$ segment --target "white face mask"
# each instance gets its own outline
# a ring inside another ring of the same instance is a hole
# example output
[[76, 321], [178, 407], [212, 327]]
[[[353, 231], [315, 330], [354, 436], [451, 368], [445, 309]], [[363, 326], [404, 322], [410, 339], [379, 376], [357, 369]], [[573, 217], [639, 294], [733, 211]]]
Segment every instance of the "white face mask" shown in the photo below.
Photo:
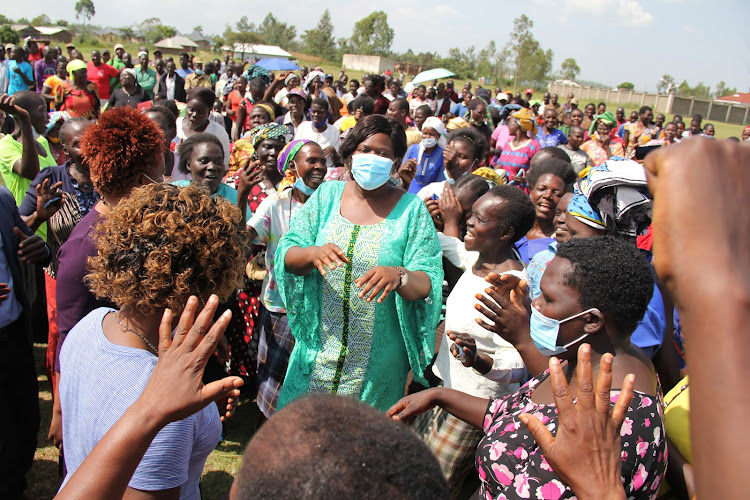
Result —
[[428, 137], [430, 138], [425, 138], [421, 141], [420, 145], [426, 149], [429, 149], [433, 147], [437, 144], [437, 140], [432, 137]]

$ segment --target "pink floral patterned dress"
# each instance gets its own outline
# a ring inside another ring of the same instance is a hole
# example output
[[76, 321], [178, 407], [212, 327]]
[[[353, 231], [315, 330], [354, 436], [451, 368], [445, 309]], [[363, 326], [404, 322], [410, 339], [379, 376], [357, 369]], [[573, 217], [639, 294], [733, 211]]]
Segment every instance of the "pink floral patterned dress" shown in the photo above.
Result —
[[[483, 427], [485, 435], [477, 448], [476, 465], [482, 483], [481, 496], [487, 499], [526, 499], [553, 500], [575, 498], [574, 493], [560, 480], [546, 460], [527, 428], [517, 417], [522, 413], [529, 413], [540, 419], [552, 433], [556, 434], [558, 417], [555, 404], [540, 405], [532, 401], [532, 394], [535, 388], [550, 375], [546, 370], [522, 387], [515, 393], [504, 398], [490, 401]], [[622, 479], [628, 499], [655, 499], [666, 470], [667, 457], [661, 400], [661, 396], [650, 396], [634, 391], [634, 396], [621, 430], [622, 440]], [[612, 403], [616, 402], [620, 391], [612, 391]]]

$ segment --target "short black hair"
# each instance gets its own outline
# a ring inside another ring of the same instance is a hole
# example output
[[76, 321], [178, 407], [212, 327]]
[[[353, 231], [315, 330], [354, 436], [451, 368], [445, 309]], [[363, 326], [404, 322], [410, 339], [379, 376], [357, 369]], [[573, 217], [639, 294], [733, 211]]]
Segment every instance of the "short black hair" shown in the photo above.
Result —
[[188, 165], [194, 149], [198, 144], [207, 143], [217, 144], [225, 156], [227, 154], [224, 150], [221, 142], [214, 134], [203, 132], [192, 135], [184, 140], [180, 145], [178, 151], [179, 155], [178, 170], [184, 174], [189, 174], [190, 172]]
[[467, 127], [465, 128], [457, 129], [451, 132], [447, 137], [447, 141], [449, 144], [453, 141], [461, 141], [471, 145], [474, 150], [474, 160], [480, 160], [484, 154], [487, 143], [486, 136], [473, 127]]
[[257, 76], [252, 78], [248, 81], [249, 88], [253, 89], [257, 89], [266, 88], [266, 82], [261, 77]]
[[90, 124], [91, 122], [87, 118], [79, 117], [70, 118], [64, 121], [62, 126], [59, 132], [59, 138], [61, 143], [66, 144], [68, 134], [75, 130]]
[[29, 111], [35, 106], [41, 103], [45, 102], [43, 97], [35, 91], [23, 90], [15, 92], [12, 96], [14, 103], [23, 109]]
[[179, 111], [173, 99], [169, 99], [167, 100], [162, 100], [147, 109], [151, 110], [153, 108], [159, 107], [164, 108], [169, 111], [173, 115], [169, 119], [175, 121], [179, 115]]
[[425, 104], [418, 106], [415, 111], [415, 114], [420, 111], [427, 114], [427, 116], [432, 116], [432, 110], [429, 105]]
[[528, 186], [533, 189], [540, 177], [546, 174], [551, 174], [561, 178], [568, 188], [569, 191], [576, 179], [576, 175], [573, 169], [569, 158], [566, 153], [559, 148], [555, 147], [553, 149], [559, 151], [566, 156], [566, 160], [559, 159], [557, 156], [543, 160], [529, 169], [527, 177]]
[[360, 108], [365, 115], [370, 115], [374, 112], [375, 102], [373, 99], [365, 94], [363, 94], [351, 101], [349, 109], [351, 113], [355, 111]]
[[[466, 192], [475, 200], [488, 192], [490, 188], [487, 180], [477, 175], [472, 174], [468, 174], [461, 177], [454, 186], [454, 191], [457, 193], [462, 192]], [[469, 207], [462, 207], [465, 209]]]
[[651, 107], [649, 106], [642, 106], [639, 110], [638, 114], [641, 115], [642, 115], [648, 111], [653, 111]]
[[582, 309], [596, 308], [611, 319], [623, 335], [630, 335], [646, 312], [654, 291], [654, 275], [650, 265], [636, 247], [624, 241], [606, 236], [588, 238], [574, 238], [558, 247], [556, 258], [561, 258], [570, 262], [573, 270], [565, 277], [566, 285], [576, 290], [579, 295], [579, 303]]
[[340, 155], [346, 161], [348, 161], [360, 143], [373, 135], [380, 133], [388, 135], [391, 139], [395, 159], [401, 159], [406, 152], [407, 147], [406, 136], [405, 132], [402, 126], [392, 118], [381, 115], [371, 115], [363, 118], [352, 128], [340, 147]]
[[329, 110], [330, 108], [330, 104], [327, 98], [315, 97], [317, 98], [312, 99], [311, 106], [315, 104], [322, 106], [325, 110]]
[[396, 103], [397, 106], [400, 111], [406, 111], [408, 114], [409, 108], [409, 102], [404, 98], [396, 98], [390, 103]]
[[[299, 399], [280, 411], [263, 425], [246, 447], [242, 466], [233, 487], [238, 500], [274, 498], [348, 498], [379, 499], [383, 498], [428, 500], [449, 498], [449, 491], [439, 465], [433, 454], [411, 429], [402, 423], [393, 421], [380, 412], [350, 397], [327, 394], [316, 394]], [[258, 453], [270, 453], [269, 459], [255, 460]]]
[[356, 79], [351, 79], [349, 82], [349, 84], [354, 83], [359, 87], [360, 86], [360, 82]]
[[377, 89], [383, 90], [385, 85], [385, 78], [379, 75], [367, 75], [363, 78], [363, 82], [368, 81], [368, 80], [372, 82], [373, 86]]
[[502, 212], [502, 221], [514, 229], [514, 235], [511, 243], [514, 243], [527, 234], [534, 225], [536, 218], [536, 211], [533, 203], [529, 197], [521, 190], [514, 186], [506, 185], [499, 185], [491, 188], [487, 193], [493, 196], [508, 201]]

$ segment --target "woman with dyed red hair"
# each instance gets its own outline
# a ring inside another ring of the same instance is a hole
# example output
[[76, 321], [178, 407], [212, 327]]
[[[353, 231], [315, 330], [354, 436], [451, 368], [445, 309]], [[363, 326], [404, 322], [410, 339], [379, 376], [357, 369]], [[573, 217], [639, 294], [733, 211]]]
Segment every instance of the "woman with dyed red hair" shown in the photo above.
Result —
[[[114, 207], [137, 187], [153, 183], [161, 183], [164, 179], [164, 141], [162, 133], [157, 124], [133, 108], [121, 107], [103, 113], [98, 123], [89, 127], [81, 138], [81, 152], [89, 167], [91, 180], [101, 199], [76, 226], [68, 239], [61, 247], [58, 254], [57, 297], [59, 338], [57, 359], [66, 336], [76, 323], [97, 307], [108, 306], [109, 301], [97, 299], [90, 291], [82, 279], [88, 272], [87, 264], [88, 258], [97, 255], [93, 236], [97, 227]], [[55, 396], [55, 405], [49, 435], [57, 446], [62, 442], [60, 400]], [[54, 368], [60, 373], [59, 360]]]

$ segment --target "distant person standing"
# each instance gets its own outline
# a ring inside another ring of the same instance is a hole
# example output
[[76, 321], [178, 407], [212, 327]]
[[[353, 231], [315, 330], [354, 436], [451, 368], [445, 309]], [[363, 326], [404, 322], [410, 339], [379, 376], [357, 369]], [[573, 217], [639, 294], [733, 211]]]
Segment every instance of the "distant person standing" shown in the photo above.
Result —
[[34, 63], [34, 75], [36, 86], [36, 92], [41, 94], [45, 80], [49, 77], [55, 75], [57, 53], [54, 48], [47, 46], [43, 47], [43, 58]]
[[97, 50], [93, 50], [91, 54], [91, 61], [87, 65], [87, 79], [92, 82], [96, 86], [100, 101], [102, 107], [109, 99], [111, 93], [110, 78], [118, 77], [119, 71], [112, 66], [102, 63], [101, 58], [101, 53]]
[[153, 89], [157, 81], [157, 75], [154, 69], [149, 68], [149, 57], [147, 52], [141, 52], [139, 55], [139, 65], [134, 70], [137, 83], [143, 90], [150, 100], [154, 97]]
[[25, 51], [23, 47], [16, 45], [12, 51], [11, 60], [8, 65], [8, 70], [9, 82], [7, 95], [12, 95], [19, 91], [35, 88], [33, 69], [31, 65], [24, 60], [25, 56]]
[[180, 68], [177, 69], [177, 73], [185, 80], [189, 74], [193, 73], [193, 70], [189, 66], [189, 55], [186, 53], [180, 53], [179, 60]]

